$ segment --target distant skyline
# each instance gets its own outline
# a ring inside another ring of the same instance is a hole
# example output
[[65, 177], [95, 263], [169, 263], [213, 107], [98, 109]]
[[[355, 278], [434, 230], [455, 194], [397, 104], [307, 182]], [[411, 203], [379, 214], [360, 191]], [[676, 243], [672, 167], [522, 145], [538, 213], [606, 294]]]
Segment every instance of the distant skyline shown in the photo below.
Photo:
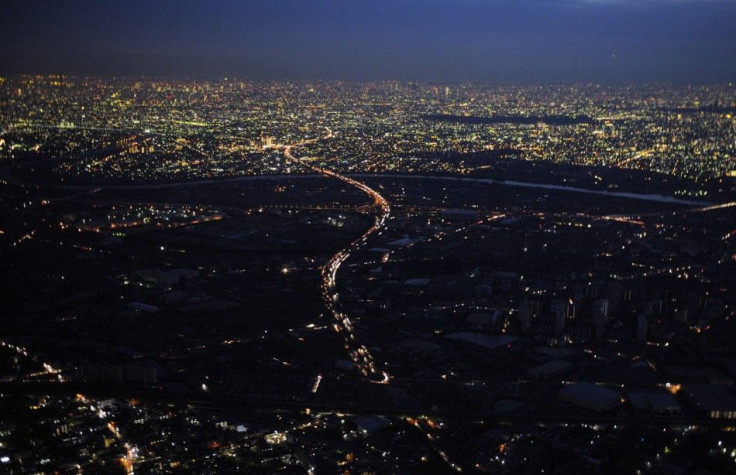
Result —
[[659, 82], [690, 83], [736, 82], [736, 0], [259, 0], [39, 1], [6, 1], [0, 20], [0, 75], [63, 73], [69, 75], [180, 77], [211, 79], [235, 76], [242, 79], [411, 80], [446, 82], [587, 82], [620, 83]]

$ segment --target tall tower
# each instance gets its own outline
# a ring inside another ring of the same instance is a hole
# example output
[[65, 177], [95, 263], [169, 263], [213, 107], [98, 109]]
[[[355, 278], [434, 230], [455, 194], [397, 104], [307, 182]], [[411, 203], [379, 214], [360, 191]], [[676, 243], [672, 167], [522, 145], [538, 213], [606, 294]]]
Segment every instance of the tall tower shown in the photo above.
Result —
[[531, 324], [531, 315], [532, 311], [530, 303], [528, 300], [525, 299], [520, 302], [519, 312], [518, 312], [521, 329], [522, 332], [528, 332], [530, 328]]
[[601, 338], [603, 335], [608, 317], [609, 309], [609, 302], [607, 298], [603, 298], [595, 301], [593, 304], [592, 320], [596, 338]]
[[552, 301], [552, 310], [554, 317], [554, 334], [559, 337], [564, 332], [568, 309], [566, 302], [560, 299]]

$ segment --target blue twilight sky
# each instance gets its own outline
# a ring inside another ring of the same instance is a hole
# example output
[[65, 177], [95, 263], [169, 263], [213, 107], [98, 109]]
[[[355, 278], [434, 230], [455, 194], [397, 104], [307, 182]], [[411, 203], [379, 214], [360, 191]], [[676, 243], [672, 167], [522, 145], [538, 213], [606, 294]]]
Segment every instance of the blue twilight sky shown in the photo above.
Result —
[[26, 73], [213, 78], [235, 76], [245, 79], [303, 79], [467, 81], [498, 82], [723, 82], [736, 81], [736, 0], [215, 0], [125, 0], [69, 1], [6, 0], [0, 10], [0, 75]]

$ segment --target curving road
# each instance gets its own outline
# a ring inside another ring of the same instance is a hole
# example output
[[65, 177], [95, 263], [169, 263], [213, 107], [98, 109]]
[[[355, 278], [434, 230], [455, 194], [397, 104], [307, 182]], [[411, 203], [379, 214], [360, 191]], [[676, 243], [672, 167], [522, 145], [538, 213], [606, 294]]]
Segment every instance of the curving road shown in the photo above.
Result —
[[384, 225], [390, 214], [390, 207], [388, 202], [382, 195], [362, 182], [330, 170], [314, 166], [305, 162], [291, 153], [294, 147], [317, 141], [315, 139], [309, 141], [283, 147], [284, 156], [289, 160], [327, 177], [335, 178], [363, 192], [372, 198], [375, 207], [379, 210], [375, 217], [373, 225], [360, 236], [333, 256], [321, 269], [322, 282], [321, 287], [322, 297], [326, 307], [332, 315], [334, 320], [333, 325], [336, 331], [343, 334], [345, 346], [348, 351], [353, 362], [363, 375], [376, 382], [387, 383], [390, 377], [386, 372], [377, 370], [373, 357], [367, 348], [357, 342], [353, 326], [349, 316], [341, 309], [336, 284], [337, 273], [340, 267], [350, 254], [364, 246], [371, 235], [379, 231]]

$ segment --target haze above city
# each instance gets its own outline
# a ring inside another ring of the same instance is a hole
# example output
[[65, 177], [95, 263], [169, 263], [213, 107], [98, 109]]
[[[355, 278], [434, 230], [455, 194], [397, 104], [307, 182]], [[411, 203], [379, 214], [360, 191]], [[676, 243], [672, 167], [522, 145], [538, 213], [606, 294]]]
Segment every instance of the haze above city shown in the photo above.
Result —
[[347, 1], [319, 0], [303, 2], [275, 0], [229, 1], [156, 1], [99, 2], [62, 0], [54, 2], [8, 2], [0, 19], [0, 75], [31, 74], [173, 77], [212, 79], [230, 76], [251, 80], [317, 79], [340, 80], [412, 80], [454, 82], [580, 82], [637, 83], [646, 82], [705, 83], [730, 82], [736, 73], [736, 3], [731, 1], [647, 0], [453, 0]]

